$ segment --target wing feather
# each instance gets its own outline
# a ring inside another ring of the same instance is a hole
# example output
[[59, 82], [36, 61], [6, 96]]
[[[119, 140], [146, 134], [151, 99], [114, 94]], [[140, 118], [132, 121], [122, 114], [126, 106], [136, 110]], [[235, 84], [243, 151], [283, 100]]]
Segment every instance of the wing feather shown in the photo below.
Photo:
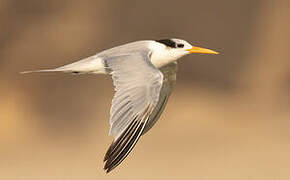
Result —
[[110, 126], [111, 124], [110, 132], [114, 137], [114, 141], [109, 148], [104, 159], [105, 163], [106, 161], [104, 169], [109, 172], [121, 163], [131, 151], [137, 142], [143, 131], [154, 108], [159, 100], [159, 96], [163, 80], [163, 74], [156, 68], [152, 65], [149, 59], [149, 52], [144, 53], [137, 53], [107, 58], [104, 63], [111, 73], [116, 92], [112, 101], [112, 104], [110, 112]]

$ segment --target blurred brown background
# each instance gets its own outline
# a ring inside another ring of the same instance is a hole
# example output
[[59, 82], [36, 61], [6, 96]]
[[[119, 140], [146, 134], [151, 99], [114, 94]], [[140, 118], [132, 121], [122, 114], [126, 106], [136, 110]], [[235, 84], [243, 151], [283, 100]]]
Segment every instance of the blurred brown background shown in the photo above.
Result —
[[[0, 0], [0, 165], [0, 178], [4, 180], [69, 179], [179, 179], [218, 180], [290, 180], [290, 35], [290, 1], [276, 0], [253, 1], [249, 0], [227, 0], [157, 1], [153, 0], [139, 1], [106, 1], [82, 0], [61, 1], [55, 0], [46, 1], [38, 0]], [[66, 74], [35, 74], [19, 75], [20, 71], [55, 67], [84, 58], [104, 49], [136, 40], [170, 38], [170, 37], [183, 38], [196, 45], [219, 51], [221, 55], [190, 55], [180, 60], [177, 85], [160, 120], [152, 130], [142, 138], [128, 158], [110, 174], [106, 175], [103, 170], [103, 156], [112, 140], [108, 135], [109, 125], [108, 121], [110, 104], [113, 94], [113, 87], [110, 77], [89, 75], [74, 76]]]

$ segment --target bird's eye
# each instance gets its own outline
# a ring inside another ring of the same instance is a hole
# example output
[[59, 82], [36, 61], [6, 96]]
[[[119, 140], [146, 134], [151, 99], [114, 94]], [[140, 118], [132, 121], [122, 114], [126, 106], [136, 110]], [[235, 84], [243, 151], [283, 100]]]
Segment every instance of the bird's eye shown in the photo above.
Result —
[[179, 48], [183, 48], [184, 46], [184, 44], [177, 44], [178, 49]]

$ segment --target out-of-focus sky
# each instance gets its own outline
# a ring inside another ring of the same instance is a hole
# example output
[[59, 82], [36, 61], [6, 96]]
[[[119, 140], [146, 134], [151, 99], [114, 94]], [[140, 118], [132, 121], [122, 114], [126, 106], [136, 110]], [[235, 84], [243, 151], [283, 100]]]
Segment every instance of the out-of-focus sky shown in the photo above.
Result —
[[[288, 180], [290, 176], [290, 50], [290, 2], [281, 0], [254, 1], [250, 0], [226, 0], [212, 1], [208, 0], [176, 1], [100, 1], [86, 0], [80, 1], [0, 0], [0, 148], [0, 178], [5, 180], [68, 179], [156, 179], [243, 180], [248, 179], [259, 180]], [[67, 74], [30, 74], [22, 75], [17, 72], [28, 70], [57, 67], [92, 55], [102, 50], [125, 43], [137, 40], [172, 38], [185, 39], [195, 45], [219, 51], [221, 55], [190, 55], [179, 60], [179, 69], [177, 83], [166, 109], [158, 122], [150, 132], [143, 136], [127, 159], [109, 175], [104, 174], [102, 158], [113, 139], [108, 136], [110, 103], [114, 92], [111, 77], [102, 75], [88, 75], [74, 76]]]

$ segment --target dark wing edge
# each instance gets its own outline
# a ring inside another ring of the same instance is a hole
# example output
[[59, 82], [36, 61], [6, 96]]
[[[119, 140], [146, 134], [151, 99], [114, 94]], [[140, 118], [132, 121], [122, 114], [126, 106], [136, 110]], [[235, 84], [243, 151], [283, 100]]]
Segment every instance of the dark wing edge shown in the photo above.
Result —
[[138, 141], [145, 127], [151, 113], [153, 109], [152, 105], [149, 104], [145, 110], [142, 114], [136, 116], [126, 129], [120, 136], [119, 138], [114, 141], [113, 142], [107, 151], [104, 158], [105, 165], [104, 168], [107, 174], [111, 171], [116, 167], [126, 158]]

